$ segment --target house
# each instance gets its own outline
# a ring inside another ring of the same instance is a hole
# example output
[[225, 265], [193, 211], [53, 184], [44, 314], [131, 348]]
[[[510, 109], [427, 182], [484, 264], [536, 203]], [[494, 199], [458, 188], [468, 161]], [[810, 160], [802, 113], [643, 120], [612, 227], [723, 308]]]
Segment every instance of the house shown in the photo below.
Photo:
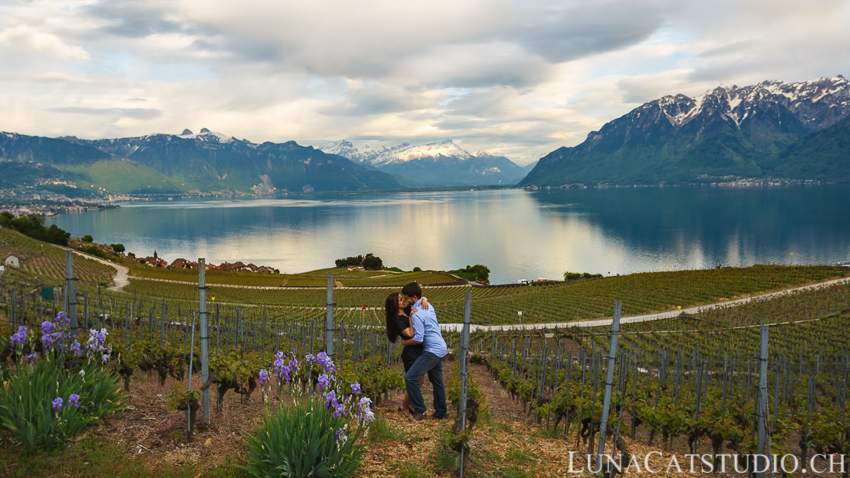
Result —
[[153, 257], [147, 257], [141, 260], [146, 261], [147, 265], [151, 267], [168, 267], [168, 263], [163, 258], [159, 257], [157, 251], [155, 251]]
[[3, 258], [3, 264], [8, 267], [16, 267], [16, 268], [20, 267], [20, 257], [12, 253], [6, 253]]

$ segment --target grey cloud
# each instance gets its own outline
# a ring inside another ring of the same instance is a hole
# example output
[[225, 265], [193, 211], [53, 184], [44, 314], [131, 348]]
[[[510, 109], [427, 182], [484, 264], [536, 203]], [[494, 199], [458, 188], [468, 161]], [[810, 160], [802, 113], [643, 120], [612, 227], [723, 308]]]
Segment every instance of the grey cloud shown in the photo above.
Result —
[[607, 51], [620, 49], [644, 41], [664, 24], [665, 16], [674, 5], [661, 6], [656, 3], [638, 2], [624, 2], [620, 3], [583, 4], [570, 8], [548, 9], [540, 9], [523, 21], [518, 28], [504, 33], [502, 38], [522, 44], [528, 50], [541, 56], [552, 63], [559, 63], [576, 59]]
[[454, 115], [485, 117], [499, 117], [516, 109], [510, 105], [517, 100], [518, 94], [513, 88], [492, 88], [484, 90], [473, 91], [453, 99], [447, 105], [447, 113]]
[[185, 21], [178, 21], [172, 18], [166, 18], [169, 11], [145, 6], [144, 2], [125, 0], [107, 0], [81, 7], [81, 15], [107, 21], [107, 24], [90, 33], [95, 36], [104, 34], [117, 37], [142, 38], [155, 34], [170, 33], [195, 33], [202, 32], [213, 33], [208, 29], [196, 23]]
[[320, 110], [324, 114], [351, 116], [360, 116], [402, 112], [423, 109], [437, 106], [442, 98], [428, 97], [423, 95], [427, 91], [396, 88], [383, 85], [376, 85], [371, 87], [355, 89], [348, 93], [348, 98]]
[[[337, 29], [325, 29], [321, 19], [300, 19], [304, 22], [320, 22], [302, 30], [292, 18], [286, 18], [280, 28], [290, 28], [301, 33], [282, 34], [242, 28], [250, 18], [219, 19], [214, 26], [178, 16], [178, 12], [161, 6], [127, 1], [105, 1], [83, 9], [84, 15], [109, 22], [96, 33], [127, 38], [140, 38], [157, 33], [180, 33], [193, 36], [193, 41], [184, 53], [143, 52], [143, 43], [137, 52], [152, 61], [187, 61], [199, 63], [222, 72], [243, 71], [302, 71], [324, 76], [385, 79], [407, 76], [400, 84], [468, 88], [493, 85], [530, 86], [547, 80], [546, 66], [636, 44], [647, 38], [663, 24], [665, 8], [656, 3], [627, 1], [601, 4], [576, 4], [560, 2], [517, 3], [508, 8], [502, 1], [487, 11], [483, 7], [468, 19], [471, 23], [445, 21], [434, 25], [412, 25], [410, 34], [399, 37], [398, 25], [375, 23], [368, 32], [361, 32], [363, 17]], [[410, 73], [409, 64], [436, 66], [435, 70]]]
[[162, 116], [162, 111], [155, 109], [131, 108], [98, 108], [76, 107], [62, 107], [58, 108], [53, 108], [48, 111], [69, 114], [79, 114], [105, 116], [122, 117], [126, 117], [145, 120], [154, 119]]

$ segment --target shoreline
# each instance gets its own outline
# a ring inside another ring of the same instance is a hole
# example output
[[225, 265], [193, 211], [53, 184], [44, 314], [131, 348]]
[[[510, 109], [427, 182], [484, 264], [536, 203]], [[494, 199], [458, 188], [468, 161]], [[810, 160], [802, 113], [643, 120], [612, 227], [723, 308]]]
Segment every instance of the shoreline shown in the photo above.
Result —
[[[211, 199], [236, 199], [245, 200], [303, 198], [314, 198], [324, 196], [353, 196], [387, 194], [491, 191], [508, 190], [539, 191], [601, 189], [691, 188], [740, 189], [842, 186], [842, 183], [814, 180], [762, 178], [721, 178], [726, 180], [707, 182], [672, 183], [663, 182], [648, 184], [641, 183], [623, 184], [595, 183], [597, 184], [575, 183], [556, 185], [503, 186], [499, 185], [469, 186], [456, 186], [384, 190], [299, 192], [289, 192], [266, 195], [239, 193], [228, 194], [219, 192], [137, 195], [112, 195], [86, 199], [59, 197], [44, 199], [37, 197], [32, 199], [24, 198], [17, 199], [15, 204], [0, 202], [0, 211], [9, 211], [14, 213], [34, 209], [49, 209], [48, 214], [41, 212], [28, 212], [32, 214], [47, 216], [71, 212], [77, 212], [121, 208], [121, 203], [193, 201]], [[0, 196], [1, 202], [8, 196]]]

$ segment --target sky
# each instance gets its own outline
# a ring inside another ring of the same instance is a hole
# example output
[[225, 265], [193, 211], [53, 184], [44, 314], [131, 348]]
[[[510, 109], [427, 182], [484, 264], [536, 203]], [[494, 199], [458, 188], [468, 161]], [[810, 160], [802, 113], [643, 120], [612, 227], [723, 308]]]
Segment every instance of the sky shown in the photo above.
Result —
[[242, 139], [318, 145], [347, 138], [357, 146], [391, 146], [405, 141], [415, 144], [451, 139], [470, 152], [488, 151], [527, 164], [559, 147], [581, 144], [589, 132], [647, 102], [672, 93], [696, 96], [721, 84], [743, 86], [767, 80], [801, 81], [850, 73], [850, 2], [845, 0], [771, 1], [729, 0], [693, 1], [682, 0], [562, 1], [445, 0], [412, 1], [384, 0], [239, 1], [227, 0], [30, 0], [1, 0], [0, 5], [0, 131], [52, 137], [113, 138], [207, 128]]

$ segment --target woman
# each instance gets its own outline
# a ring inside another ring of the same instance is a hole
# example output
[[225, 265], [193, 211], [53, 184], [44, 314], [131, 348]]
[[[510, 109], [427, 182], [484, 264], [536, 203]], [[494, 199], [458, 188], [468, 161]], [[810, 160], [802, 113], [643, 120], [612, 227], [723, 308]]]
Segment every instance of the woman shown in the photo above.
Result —
[[[414, 329], [410, 322], [410, 318], [416, 310], [405, 303], [403, 295], [399, 293], [391, 293], [387, 298], [385, 303], [386, 319], [386, 333], [390, 342], [396, 342], [398, 338], [409, 339], [414, 337], [415, 333]], [[406, 374], [423, 352], [424, 348], [423, 344], [404, 346], [401, 356]], [[408, 394], [405, 389], [402, 407], [398, 409], [407, 417], [411, 417], [413, 411], [410, 406]], [[423, 296], [422, 301], [423, 308], [428, 309], [427, 300]], [[424, 375], [420, 380], [420, 387], [424, 384]]]

